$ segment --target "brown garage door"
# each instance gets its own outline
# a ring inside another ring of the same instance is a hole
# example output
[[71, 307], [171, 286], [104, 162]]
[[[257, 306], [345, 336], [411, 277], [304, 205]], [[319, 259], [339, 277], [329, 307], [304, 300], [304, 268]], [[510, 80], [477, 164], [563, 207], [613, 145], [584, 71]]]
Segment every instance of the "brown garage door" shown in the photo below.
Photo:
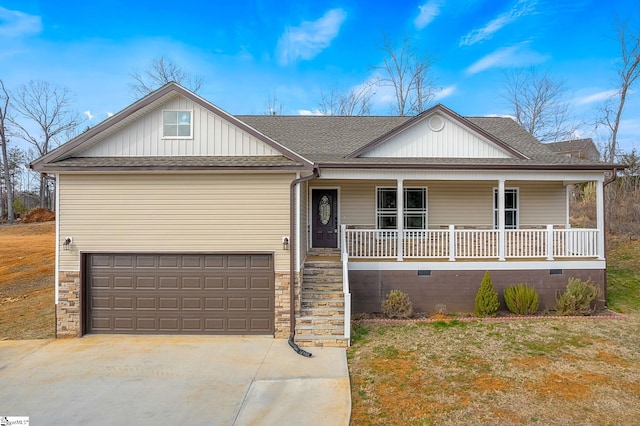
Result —
[[87, 256], [86, 332], [93, 333], [182, 334], [272, 334], [274, 330], [274, 272], [272, 255], [261, 254], [91, 254]]

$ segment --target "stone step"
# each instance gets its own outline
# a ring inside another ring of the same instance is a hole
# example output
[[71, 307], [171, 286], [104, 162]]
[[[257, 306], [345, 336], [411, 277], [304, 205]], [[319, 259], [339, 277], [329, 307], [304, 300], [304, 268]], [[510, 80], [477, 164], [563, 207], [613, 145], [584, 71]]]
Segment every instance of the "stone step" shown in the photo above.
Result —
[[297, 320], [297, 325], [302, 325], [323, 326], [328, 325], [339, 326], [344, 327], [344, 316], [300, 316]]
[[304, 262], [305, 269], [306, 268], [331, 269], [342, 269], [342, 262], [338, 261], [326, 260], [308, 260]]
[[335, 317], [344, 318], [344, 306], [336, 307], [318, 307], [315, 306], [311, 307], [303, 307], [300, 312], [300, 317], [305, 317], [309, 316], [316, 317]]
[[344, 299], [344, 295], [340, 288], [340, 291], [308, 290], [302, 292], [302, 301], [307, 301], [315, 299]]
[[294, 340], [299, 346], [304, 347], [339, 347], [346, 348], [348, 345], [348, 341], [343, 336], [342, 338], [334, 335], [326, 335], [304, 336], [300, 336], [296, 335]]
[[339, 299], [335, 298], [321, 298], [307, 299], [303, 298], [301, 302], [301, 306], [303, 311], [309, 308], [340, 308], [344, 309], [344, 299], [342, 298]]
[[342, 276], [343, 272], [342, 268], [328, 267], [327, 268], [309, 267], [305, 265], [303, 273], [303, 276], [321, 275], [334, 276]]
[[318, 283], [313, 283], [309, 284], [304, 284], [302, 287], [302, 294], [306, 293], [310, 291], [320, 291], [334, 293], [342, 293], [342, 283], [338, 284]]
[[340, 336], [344, 335], [344, 325], [336, 326], [326, 325], [320, 326], [310, 325], [296, 325], [296, 335], [303, 336], [327, 335]]

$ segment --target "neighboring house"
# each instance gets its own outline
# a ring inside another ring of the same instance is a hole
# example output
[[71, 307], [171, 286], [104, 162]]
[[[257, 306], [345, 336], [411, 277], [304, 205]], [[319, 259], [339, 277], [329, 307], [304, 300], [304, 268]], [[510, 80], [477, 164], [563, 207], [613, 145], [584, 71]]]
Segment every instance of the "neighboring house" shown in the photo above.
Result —
[[600, 158], [600, 154], [592, 139], [590, 138], [580, 139], [563, 141], [548, 143], [545, 144], [550, 150], [558, 154], [570, 157], [594, 161], [598, 161]]
[[[155, 333], [264, 334], [285, 338], [293, 334], [299, 344], [347, 345], [351, 312], [379, 311], [381, 301], [394, 287], [409, 293], [417, 311], [432, 312], [445, 306], [449, 312], [470, 312], [484, 272], [490, 270], [496, 290], [525, 281], [539, 289], [542, 309], [552, 308], [556, 293], [564, 288], [569, 277], [589, 278], [606, 292], [603, 188], [616, 174], [616, 165], [556, 155], [509, 118], [484, 117], [464, 118], [440, 104], [415, 117], [233, 116], [176, 84], [171, 82], [31, 164], [32, 169], [57, 176], [56, 314], [58, 336], [79, 336], [85, 333]], [[597, 229], [571, 229], [569, 222], [568, 187], [579, 182], [594, 182], [597, 189]]]

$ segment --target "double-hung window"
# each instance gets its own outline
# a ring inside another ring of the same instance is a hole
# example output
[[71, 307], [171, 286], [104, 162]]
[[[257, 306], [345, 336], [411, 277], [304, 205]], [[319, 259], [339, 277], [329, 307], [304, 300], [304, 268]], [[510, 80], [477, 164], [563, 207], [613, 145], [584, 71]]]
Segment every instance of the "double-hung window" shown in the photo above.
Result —
[[[518, 229], [518, 190], [515, 188], [507, 188], [505, 191], [505, 229]], [[494, 229], [497, 229], [499, 224], [498, 217], [499, 208], [498, 201], [498, 189], [494, 187]]]
[[193, 115], [191, 110], [163, 110], [163, 138], [168, 139], [191, 139], [193, 134]]
[[[426, 229], [427, 219], [427, 193], [426, 188], [403, 188], [403, 223], [404, 229]], [[378, 229], [397, 229], [398, 225], [397, 208], [397, 188], [377, 188], [377, 194], [376, 225]]]

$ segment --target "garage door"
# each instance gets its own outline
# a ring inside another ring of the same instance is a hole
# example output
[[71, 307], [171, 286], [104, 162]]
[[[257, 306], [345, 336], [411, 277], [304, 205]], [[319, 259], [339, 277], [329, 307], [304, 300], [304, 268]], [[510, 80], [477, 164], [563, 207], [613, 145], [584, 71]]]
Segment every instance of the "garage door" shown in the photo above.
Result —
[[89, 254], [86, 259], [86, 331], [90, 333], [183, 334], [272, 334], [274, 330], [274, 272], [272, 255], [262, 254]]

